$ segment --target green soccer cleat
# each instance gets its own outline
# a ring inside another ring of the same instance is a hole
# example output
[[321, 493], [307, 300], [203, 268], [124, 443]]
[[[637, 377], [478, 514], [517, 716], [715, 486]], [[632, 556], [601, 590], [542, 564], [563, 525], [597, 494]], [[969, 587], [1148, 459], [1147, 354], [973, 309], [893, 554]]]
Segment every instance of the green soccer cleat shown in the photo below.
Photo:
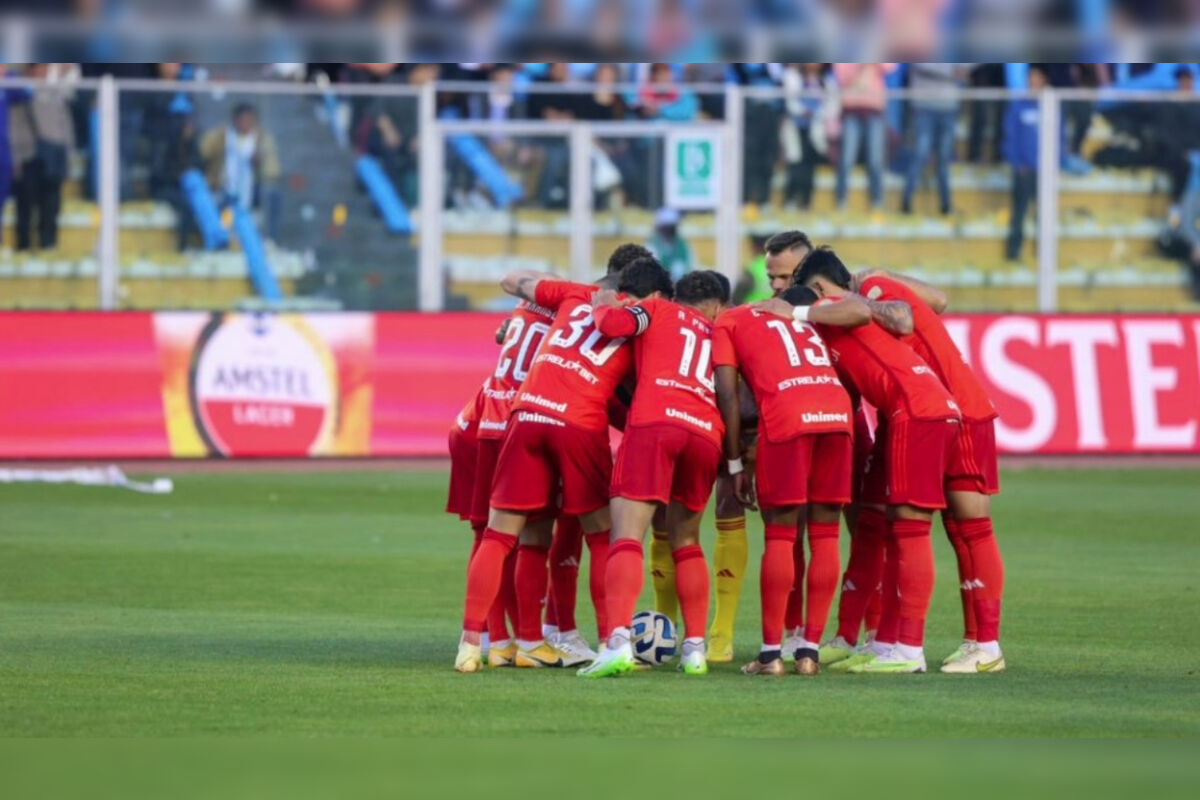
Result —
[[823, 644], [820, 648], [819, 653], [820, 663], [828, 668], [834, 664], [845, 660], [859, 653], [855, 646], [850, 644], [840, 635]]
[[680, 668], [686, 675], [705, 675], [709, 673], [708, 660], [703, 649], [697, 649], [685, 654], [681, 657]]
[[617, 677], [636, 670], [637, 663], [633, 655], [631, 646], [627, 641], [624, 645], [611, 649], [605, 647], [592, 664], [577, 671], [578, 676], [586, 678], [596, 678]]
[[926, 663], [923, 656], [913, 659], [905, 658], [897, 649], [893, 649], [884, 654], [878, 656], [867, 662], [861, 663], [851, 667], [848, 671], [854, 674], [899, 674], [922, 673], [926, 672]]
[[868, 650], [860, 651], [856, 650], [853, 654], [846, 658], [825, 667], [827, 672], [836, 673], [849, 673], [856, 667], [874, 660], [878, 657], [877, 653]]

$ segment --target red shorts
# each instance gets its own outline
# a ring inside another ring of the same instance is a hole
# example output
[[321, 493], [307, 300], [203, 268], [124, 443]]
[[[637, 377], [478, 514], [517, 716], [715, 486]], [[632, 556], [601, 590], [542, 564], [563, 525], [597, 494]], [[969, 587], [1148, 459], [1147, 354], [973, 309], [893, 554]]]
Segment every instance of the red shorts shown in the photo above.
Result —
[[965, 421], [961, 424], [947, 474], [946, 490], [977, 492], [989, 495], [999, 494], [1000, 490], [994, 420], [981, 421]]
[[707, 438], [675, 425], [665, 424], [651, 424], [627, 428], [615, 466], [611, 494], [633, 500], [665, 503], [677, 501], [692, 511], [702, 511], [706, 508], [716, 480], [721, 456], [720, 448]]
[[590, 513], [607, 505], [612, 472], [612, 461], [607, 431], [589, 431], [542, 414], [519, 411], [510, 420], [509, 433], [500, 452], [493, 480], [490, 505], [498, 509], [527, 512], [554, 507], [561, 491], [561, 513], [577, 515]]
[[[937, 420], [893, 419], [888, 421], [885, 447], [887, 483], [887, 503], [891, 505], [910, 505], [927, 509], [946, 508], [945, 491], [946, 479], [961, 424], [956, 420]], [[885, 437], [877, 436], [877, 443]], [[872, 462], [880, 460], [872, 457]]]
[[850, 502], [854, 451], [852, 436], [844, 433], [800, 435], [784, 442], [774, 443], [764, 440], [759, 443], [756, 470], [757, 491], [759, 503], [763, 508], [775, 508], [810, 503], [844, 504]]
[[450, 481], [446, 509], [448, 513], [456, 514], [463, 520], [471, 519], [472, 499], [476, 481], [476, 466], [478, 441], [474, 431], [464, 431], [457, 427], [451, 429], [449, 436], [449, 449], [451, 461]]
[[504, 442], [504, 438], [479, 438], [477, 450], [476, 480], [470, 512], [472, 521], [483, 522], [488, 521], [491, 497], [496, 467]]

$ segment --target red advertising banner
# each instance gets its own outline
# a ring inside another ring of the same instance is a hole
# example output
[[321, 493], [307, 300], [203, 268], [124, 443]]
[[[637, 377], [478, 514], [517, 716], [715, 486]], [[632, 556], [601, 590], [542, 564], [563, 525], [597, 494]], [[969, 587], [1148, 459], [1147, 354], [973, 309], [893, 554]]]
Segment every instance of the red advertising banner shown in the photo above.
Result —
[[[495, 364], [494, 332], [502, 317], [490, 314], [381, 314], [25, 313], [0, 313], [0, 459], [244, 456], [442, 456], [451, 422]], [[998, 409], [997, 442], [1005, 453], [1141, 453], [1200, 452], [1200, 316], [978, 316], [947, 317], [949, 331], [988, 387]]]

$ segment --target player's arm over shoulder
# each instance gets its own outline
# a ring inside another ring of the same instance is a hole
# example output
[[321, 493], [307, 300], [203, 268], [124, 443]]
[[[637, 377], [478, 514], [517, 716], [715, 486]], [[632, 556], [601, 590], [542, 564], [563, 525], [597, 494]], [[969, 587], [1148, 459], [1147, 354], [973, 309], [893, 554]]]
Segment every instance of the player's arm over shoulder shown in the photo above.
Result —
[[653, 298], [631, 305], [621, 301], [613, 301], [616, 295], [607, 289], [594, 294], [594, 301], [603, 295], [605, 301], [594, 304], [593, 315], [597, 329], [605, 336], [614, 337], [628, 337], [640, 335], [648, 329], [653, 313], [655, 304]]
[[501, 279], [500, 287], [506, 293], [546, 307], [555, 308], [560, 304], [570, 288], [580, 286], [550, 273], [533, 270], [517, 270], [506, 275]]

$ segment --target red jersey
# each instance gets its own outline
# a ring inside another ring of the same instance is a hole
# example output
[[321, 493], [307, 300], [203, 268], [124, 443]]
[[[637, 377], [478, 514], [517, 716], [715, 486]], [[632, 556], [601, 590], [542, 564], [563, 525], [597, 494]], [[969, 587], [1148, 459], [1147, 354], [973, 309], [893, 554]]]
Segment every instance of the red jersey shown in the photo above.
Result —
[[712, 322], [695, 309], [665, 299], [650, 298], [630, 307], [605, 307], [597, 310], [596, 320], [599, 330], [606, 335], [635, 337], [634, 351], [637, 368], [637, 385], [627, 425], [671, 424], [707, 437], [719, 446], [724, 432], [723, 422], [716, 405], [712, 360]]
[[483, 389], [482, 387], [464, 407], [456, 417], [454, 427], [464, 432], [472, 432], [477, 429], [483, 400]]
[[850, 399], [832, 364], [826, 347], [815, 327], [807, 323], [789, 322], [746, 305], [725, 312], [717, 320], [713, 340], [715, 366], [731, 366], [739, 370], [752, 390], [759, 409], [759, 424], [763, 437], [770, 442], [783, 442], [802, 434], [853, 433], [853, 412]]
[[873, 300], [901, 300], [912, 306], [914, 321], [914, 333], [901, 338], [935, 371], [961, 408], [964, 419], [975, 421], [989, 421], [998, 415], [986, 391], [955, 345], [938, 314], [924, 302], [916, 292], [901, 282], [884, 276], [875, 276], [864, 281], [861, 290], [864, 295]]
[[857, 328], [846, 328], [817, 324], [818, 329], [829, 346], [834, 363], [844, 382], [888, 418], [899, 416], [915, 419], [940, 420], [961, 418], [958, 406], [935, 372], [909, 347], [873, 322]]
[[536, 284], [536, 304], [556, 312], [555, 320], [543, 341], [528, 375], [518, 391], [514, 409], [547, 415], [587, 430], [606, 432], [608, 425], [608, 404], [618, 386], [633, 371], [633, 354], [625, 339], [608, 337], [596, 329], [589, 300], [598, 287], [556, 280], [542, 280]]
[[553, 322], [555, 315], [553, 310], [522, 300], [512, 315], [495, 371], [484, 384], [478, 436], [485, 439], [499, 439], [505, 436], [513, 404], [518, 390], [528, 375], [532, 362]]

